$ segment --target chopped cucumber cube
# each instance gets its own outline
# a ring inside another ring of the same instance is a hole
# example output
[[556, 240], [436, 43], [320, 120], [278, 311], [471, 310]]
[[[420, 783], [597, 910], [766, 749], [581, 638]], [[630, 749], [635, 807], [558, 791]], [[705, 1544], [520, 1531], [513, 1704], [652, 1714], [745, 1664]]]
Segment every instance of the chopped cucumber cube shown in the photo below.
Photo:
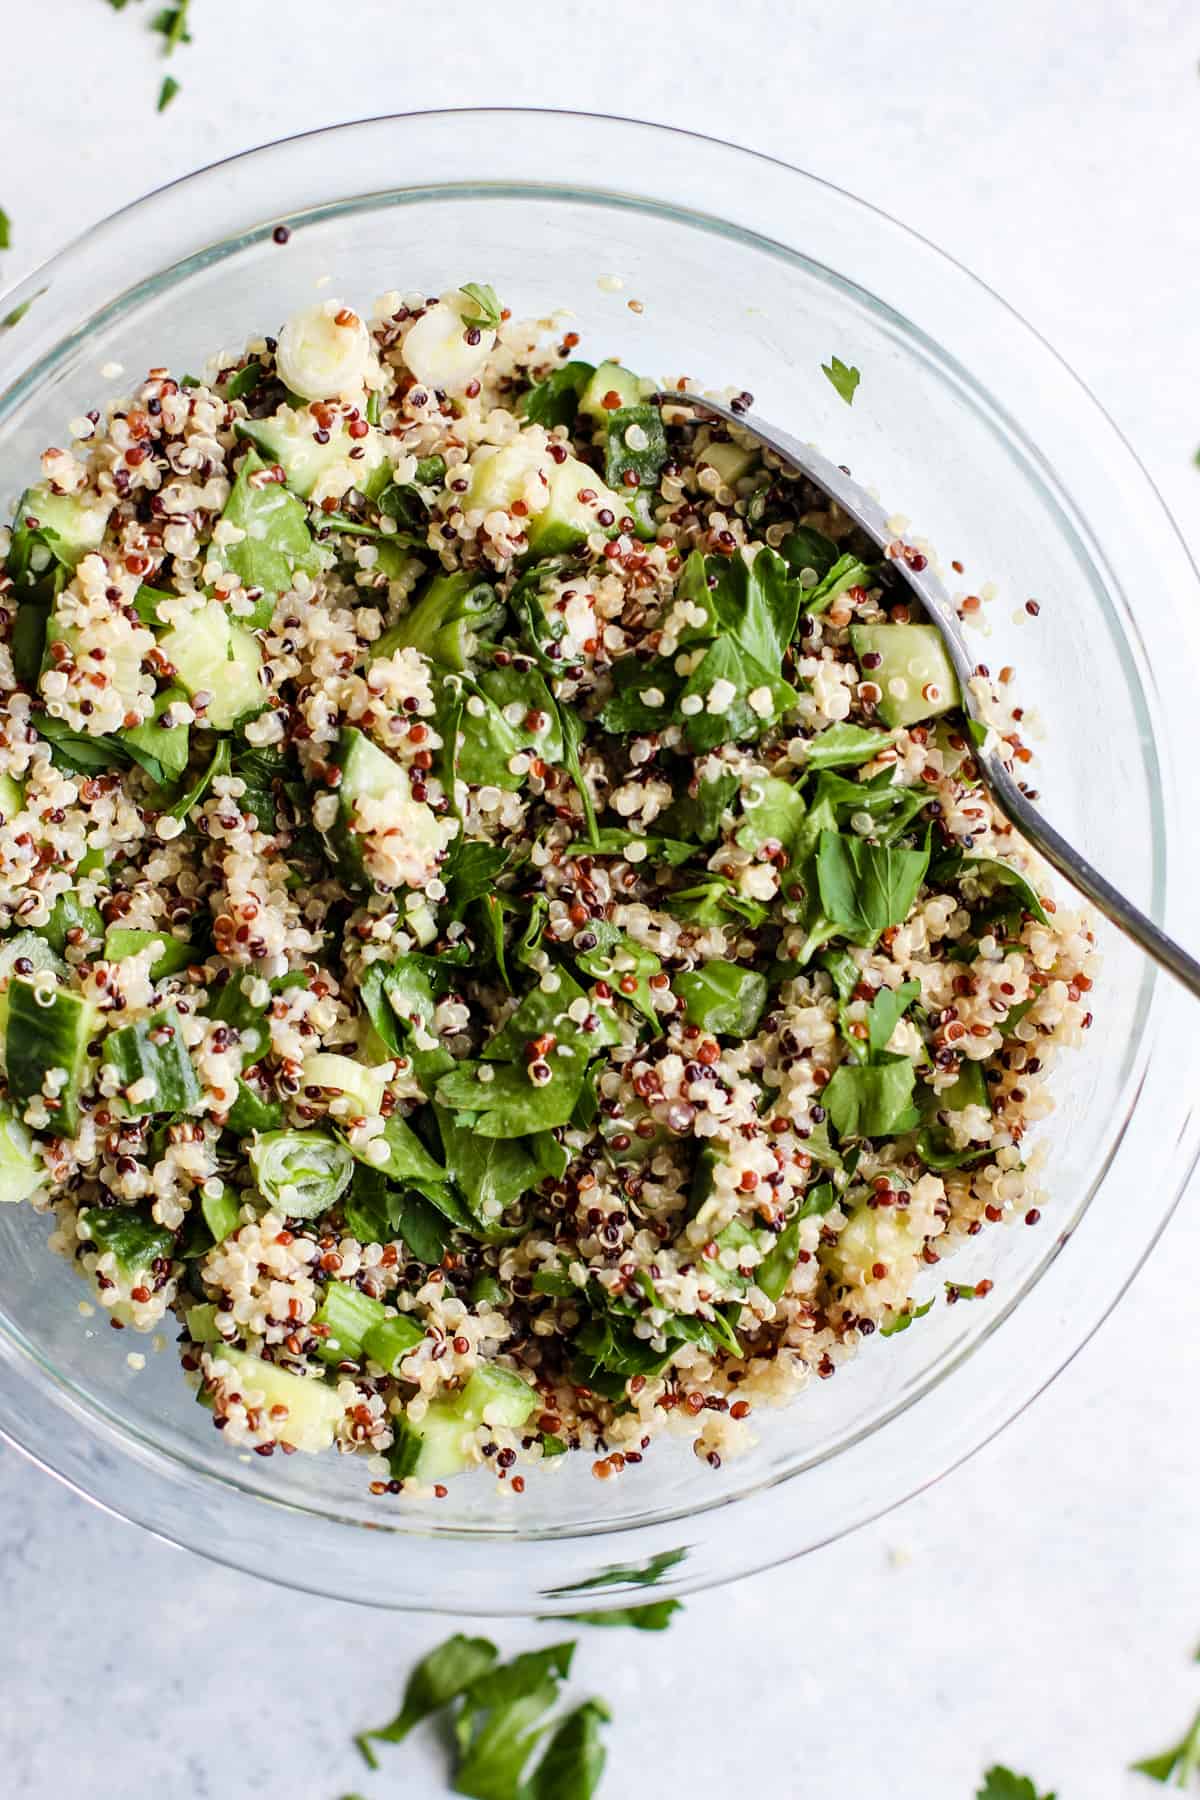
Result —
[[[391, 473], [384, 436], [373, 427], [363, 439], [353, 439], [343, 419], [323, 434], [328, 442], [317, 441], [318, 422], [310, 412], [283, 406], [270, 418], [239, 422], [238, 432], [256, 445], [268, 462], [282, 467], [290, 494], [281, 489], [294, 508], [293, 494], [305, 499], [338, 499], [355, 487], [372, 499]], [[302, 553], [311, 558], [314, 547], [303, 509], [297, 507], [295, 516], [307, 540], [307, 550], [296, 532], [296, 542]], [[245, 521], [233, 516], [228, 505], [224, 516], [241, 526]], [[350, 452], [361, 448], [363, 456], [352, 458]], [[264, 467], [261, 459], [253, 458], [258, 468]], [[278, 533], [268, 532], [268, 542]], [[260, 495], [271, 490], [259, 488]]]
[[315, 1453], [330, 1448], [344, 1409], [335, 1390], [320, 1380], [300, 1376], [245, 1352], [223, 1347], [212, 1355], [212, 1377], [221, 1380], [227, 1392], [238, 1393], [245, 1404], [255, 1406], [259, 1411], [273, 1415], [277, 1407], [285, 1409], [286, 1417], [270, 1420], [277, 1440], [303, 1452]]
[[0, 1103], [0, 1203], [23, 1201], [42, 1186], [46, 1176], [45, 1165], [34, 1150], [32, 1137], [10, 1106]]
[[184, 1113], [195, 1109], [202, 1100], [202, 1088], [185, 1041], [180, 1015], [173, 1009], [167, 1009], [111, 1033], [103, 1044], [103, 1062], [115, 1070], [129, 1116]]
[[[961, 704], [959, 685], [939, 630], [931, 624], [856, 624], [850, 629], [854, 651], [866, 677], [882, 690], [876, 711], [879, 721], [891, 728], [911, 725], [947, 712]], [[864, 657], [879, 658], [864, 666]]]
[[353, 728], [343, 728], [331, 759], [343, 772], [337, 791], [338, 813], [332, 825], [324, 831], [325, 842], [344, 880], [355, 886], [371, 886], [365, 859], [361, 802], [389, 801], [389, 834], [402, 844], [414, 867], [433, 867], [448, 835], [441, 821], [428, 805], [412, 799], [406, 772], [363, 733]]
[[174, 1233], [150, 1220], [135, 1207], [119, 1204], [111, 1207], [87, 1209], [80, 1214], [80, 1224], [86, 1226], [87, 1235], [100, 1253], [111, 1253], [126, 1275], [132, 1277], [150, 1269], [157, 1260], [172, 1258], [175, 1244]]
[[160, 650], [175, 668], [179, 681], [194, 703], [199, 695], [207, 696], [202, 721], [216, 731], [229, 731], [246, 713], [260, 711], [264, 697], [259, 678], [262, 658], [258, 642], [252, 633], [234, 622], [225, 607], [213, 599], [186, 617], [160, 639]]
[[98, 548], [103, 541], [112, 503], [93, 496], [56, 495], [47, 485], [39, 484], [25, 491], [17, 511], [17, 522], [23, 524], [30, 519], [36, 519], [38, 528], [54, 535], [54, 555], [72, 567], [87, 553]]
[[[58, 1102], [51, 1110], [62, 1135], [73, 1135], [79, 1126], [79, 1097], [88, 1061], [88, 1046], [97, 1025], [96, 1009], [90, 1000], [50, 984], [46, 976], [39, 982], [21, 977], [9, 981], [5, 1053], [10, 1095], [22, 1108], [43, 1095]], [[47, 1095], [47, 1076], [52, 1077]]]
[[579, 404], [579, 411], [601, 424], [605, 423], [609, 413], [623, 407], [636, 405], [640, 399], [640, 383], [638, 377], [615, 362], [607, 361], [597, 367], [583, 391]]
[[709, 443], [697, 456], [698, 465], [714, 468], [724, 485], [732, 487], [748, 473], [758, 459], [757, 449], [728, 440]]

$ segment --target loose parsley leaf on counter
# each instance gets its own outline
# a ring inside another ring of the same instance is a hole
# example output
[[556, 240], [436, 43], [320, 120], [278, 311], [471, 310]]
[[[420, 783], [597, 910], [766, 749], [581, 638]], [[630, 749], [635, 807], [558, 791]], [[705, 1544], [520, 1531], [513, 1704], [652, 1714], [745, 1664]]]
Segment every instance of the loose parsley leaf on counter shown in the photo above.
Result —
[[851, 405], [862, 375], [856, 367], [846, 365], [834, 354], [830, 363], [821, 365], [822, 371], [846, 404]]
[[413, 1727], [454, 1699], [495, 1665], [499, 1652], [490, 1640], [456, 1634], [432, 1651], [415, 1666], [407, 1682], [400, 1711], [388, 1725], [359, 1734], [354, 1738], [369, 1767], [376, 1770], [380, 1765], [371, 1747], [371, 1740], [393, 1743], [401, 1742]]
[[1032, 1781], [1027, 1777], [1017, 1775], [1003, 1766], [995, 1765], [986, 1772], [983, 1786], [977, 1791], [976, 1800], [1057, 1800], [1054, 1793], [1039, 1795]]
[[11, 229], [9, 215], [0, 207], [0, 249], [9, 249], [11, 244]]
[[611, 1715], [603, 1702], [593, 1699], [584, 1703], [569, 1714], [558, 1724], [542, 1758], [523, 1792], [522, 1800], [591, 1800], [599, 1787], [606, 1761], [606, 1752], [600, 1737], [600, 1727], [611, 1720]]
[[547, 1597], [574, 1594], [605, 1587], [622, 1585], [649, 1586], [657, 1585], [667, 1573], [685, 1560], [689, 1551], [689, 1546], [682, 1546], [675, 1549], [654, 1554], [645, 1564], [632, 1566], [614, 1566], [586, 1580], [545, 1591]]
[[1167, 1750], [1131, 1765], [1134, 1771], [1145, 1775], [1156, 1781], [1182, 1789], [1189, 1786], [1193, 1777], [1200, 1769], [1200, 1712], [1198, 1712], [1185, 1735], [1178, 1743]]
[[167, 107], [180, 90], [181, 84], [174, 78], [168, 75], [164, 79], [161, 85], [156, 110], [161, 114]]

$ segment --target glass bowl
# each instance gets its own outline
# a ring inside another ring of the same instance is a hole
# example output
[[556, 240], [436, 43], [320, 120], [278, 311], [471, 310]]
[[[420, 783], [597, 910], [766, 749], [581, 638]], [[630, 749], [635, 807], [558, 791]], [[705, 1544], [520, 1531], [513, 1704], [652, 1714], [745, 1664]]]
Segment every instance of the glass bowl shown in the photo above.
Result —
[[[994, 295], [929, 245], [855, 199], [795, 169], [710, 140], [627, 121], [565, 114], [500, 111], [419, 114], [349, 125], [261, 148], [156, 192], [89, 233], [7, 298], [6, 307], [38, 296], [16, 328], [0, 333], [0, 488], [14, 502], [27, 472], [73, 417], [119, 394], [153, 362], [184, 372], [328, 292], [367, 306], [382, 291], [490, 280], [518, 316], [570, 307], [586, 356], [617, 355], [642, 372], [748, 387], [763, 413], [850, 465], [964, 571], [963, 588], [997, 583], [980, 660], [1016, 666], [1024, 704], [1046, 722], [1036, 781], [1053, 821], [1155, 918], [1184, 934], [1197, 923], [1197, 850], [1180, 816], [1169, 764], [1194, 707], [1195, 667], [1177, 618], [1197, 603], [1196, 573], [1148, 478], [1106, 417], [1054, 353]], [[618, 1602], [644, 1579], [679, 1593], [765, 1567], [848, 1531], [942, 1474], [1010, 1419], [1078, 1349], [1131, 1279], [1169, 1214], [1197, 1154], [1197, 1035], [1182, 997], [1111, 931], [1088, 1046], [1060, 1069], [1058, 1114], [1046, 1132], [1048, 1205], [1040, 1228], [990, 1231], [928, 1280], [994, 1278], [987, 1301], [934, 1310], [911, 1332], [867, 1344], [857, 1360], [787, 1409], [759, 1414], [757, 1447], [714, 1473], [678, 1438], [657, 1443], [640, 1469], [600, 1484], [582, 1455], [532, 1474], [519, 1499], [482, 1473], [455, 1483], [440, 1504], [372, 1498], [361, 1458], [260, 1459], [227, 1452], [183, 1383], [170, 1345], [135, 1374], [125, 1356], [151, 1346], [80, 1315], [77, 1277], [45, 1249], [46, 1224], [25, 1207], [0, 1208], [0, 1427], [31, 1456], [101, 1504], [177, 1543], [283, 1582], [381, 1606], [481, 1613], [548, 1613]], [[820, 370], [833, 353], [863, 372], [851, 409]]]

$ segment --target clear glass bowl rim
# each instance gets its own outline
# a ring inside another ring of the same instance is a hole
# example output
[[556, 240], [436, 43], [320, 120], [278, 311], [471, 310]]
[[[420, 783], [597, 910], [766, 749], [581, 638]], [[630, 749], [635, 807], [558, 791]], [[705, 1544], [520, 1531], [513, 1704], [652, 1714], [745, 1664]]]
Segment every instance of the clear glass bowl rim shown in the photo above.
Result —
[[[488, 121], [520, 122], [550, 134], [578, 128], [636, 132], [685, 141], [712, 156], [765, 165], [793, 184], [804, 184], [879, 228], [895, 233], [985, 303], [1003, 312], [1042, 356], [1053, 360], [1146, 490], [1157, 515], [1161, 555], [1176, 560], [1178, 576], [1195, 588], [1196, 573], [1171, 518], [1134, 452], [1089, 391], [1052, 347], [998, 295], [928, 240], [865, 201], [782, 160], [710, 137], [611, 115], [585, 114], [556, 109], [488, 108], [400, 114], [332, 126], [269, 143], [223, 159], [141, 197], [83, 233], [6, 295], [2, 310], [40, 298], [80, 258], [98, 250], [155, 205], [190, 188], [192, 192], [227, 170], [313, 143], [350, 139], [356, 133], [391, 127], [400, 130], [447, 119], [471, 119], [480, 141], [486, 141]], [[58, 1429], [68, 1431], [57, 1456], [45, 1432], [13, 1406], [5, 1385], [0, 1385], [0, 1433], [39, 1464], [102, 1507], [215, 1560], [264, 1573], [321, 1592], [334, 1591], [317, 1580], [265, 1569], [239, 1550], [237, 1533], [218, 1546], [187, 1531], [188, 1507], [179, 1508], [177, 1529], [166, 1523], [161, 1494], [153, 1504], [126, 1488], [117, 1469], [110, 1480], [99, 1481], [85, 1451], [71, 1440], [101, 1428], [101, 1421], [62, 1392], [62, 1378], [28, 1350], [19, 1350], [1, 1327], [0, 1346], [7, 1377], [17, 1372], [56, 1408]], [[1134, 1257], [1094, 1281], [1089, 1300], [1054, 1353], [1053, 1360], [1028, 1380], [1021, 1395], [1008, 1398], [1002, 1416], [985, 1420], [943, 1451], [936, 1468], [907, 1476], [884, 1495], [847, 1515], [837, 1526], [793, 1550], [775, 1548], [768, 1557], [744, 1557], [737, 1567], [666, 1580], [659, 1591], [680, 1593], [767, 1566], [839, 1536], [896, 1505], [964, 1460], [1027, 1406], [1078, 1352], [1119, 1298], [1164, 1227], [1192, 1170], [1200, 1144], [1190, 1115], [1180, 1123], [1177, 1159], [1169, 1193], [1158, 1201]], [[454, 179], [427, 184], [408, 183], [395, 191], [456, 192], [467, 186], [543, 190], [561, 198], [638, 205], [667, 216], [757, 242], [795, 260], [803, 254], [782, 241], [698, 208], [652, 194], [519, 178], [510, 182], [468, 184]], [[18, 363], [15, 382], [8, 381], [9, 367], [19, 355], [21, 344], [0, 334], [0, 419], [25, 383], [36, 380], [74, 344], [151, 283], [166, 283], [180, 274], [178, 262], [169, 262], [61, 336], [42, 328], [52, 317], [53, 302], [44, 309], [38, 331], [38, 354], [32, 363]], [[266, 1514], [273, 1507], [239, 1487], [235, 1477], [219, 1478], [153, 1448], [129, 1427], [104, 1420], [104, 1435], [137, 1458], [145, 1480], [163, 1485], [179, 1501], [187, 1484], [198, 1481]], [[465, 1534], [455, 1528], [421, 1533], [425, 1536], [490, 1544], [638, 1536], [650, 1550], [662, 1547], [657, 1527], [748, 1503], [760, 1489], [742, 1495], [715, 1497], [679, 1516], [654, 1518], [651, 1527], [634, 1519], [608, 1532], [601, 1527], [564, 1533], [527, 1533], [507, 1527]], [[958, 1360], [864, 1435], [875, 1435], [953, 1374], [961, 1361], [973, 1358], [1018, 1304], [1023, 1306], [1056, 1266], [1053, 1259], [995, 1317], [990, 1326]], [[215, 259], [283, 220], [323, 215], [339, 202], [327, 201], [280, 215], [263, 207], [253, 230], [228, 234], [192, 255]], [[273, 1508], [338, 1530], [356, 1523], [314, 1508], [276, 1501]], [[960, 365], [960, 372], [1016, 434], [1028, 452], [1033, 448], [999, 402]], [[365, 1592], [346, 1596], [386, 1606], [431, 1608], [428, 1597], [413, 1601], [390, 1594], [378, 1598]], [[1122, 624], [1142, 650], [1143, 678], [1149, 663], [1136, 623], [1126, 609]], [[402, 1517], [382, 1525], [380, 1536], [408, 1537]], [[1153, 910], [1160, 917], [1171, 895], [1163, 891], [1161, 866]], [[620, 1602], [621, 1590], [595, 1595], [595, 1603]], [[798, 1471], [788, 1471], [765, 1485], [774, 1489], [784, 1484]], [[888, 303], [859, 287], [873, 306], [886, 311]], [[1148, 972], [1145, 1005], [1149, 1006], [1157, 978]], [[923, 334], [911, 319], [902, 318], [910, 334], [919, 340]], [[522, 1606], [490, 1606], [485, 1611], [524, 1611]], [[1156, 736], [1153, 748], [1163, 760], [1166, 747]], [[357, 202], [380, 198], [377, 188]], [[579, 1602], [562, 1600], [559, 1611]], [[934, 343], [944, 362], [953, 360]]]

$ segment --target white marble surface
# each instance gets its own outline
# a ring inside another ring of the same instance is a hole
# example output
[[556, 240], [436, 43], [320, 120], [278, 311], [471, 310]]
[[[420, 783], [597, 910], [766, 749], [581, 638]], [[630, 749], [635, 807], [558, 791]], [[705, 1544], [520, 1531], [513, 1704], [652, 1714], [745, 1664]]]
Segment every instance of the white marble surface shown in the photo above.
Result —
[[[0, 201], [13, 216], [15, 247], [0, 263], [6, 281], [145, 188], [228, 152], [306, 127], [411, 107], [506, 102], [624, 112], [706, 130], [805, 164], [884, 207], [950, 250], [1008, 297], [1073, 362], [1145, 458], [1195, 547], [1200, 547], [1196, 295], [1200, 287], [1200, 18], [1188, 0], [1041, 0], [978, 8], [960, 0], [878, 0], [856, 7], [744, 0], [739, 5], [521, 0], [473, 9], [323, 0], [195, 0], [195, 43], [173, 65], [184, 91], [162, 120], [152, 110], [161, 74], [143, 5], [116, 14], [100, 0], [8, 1], [0, 51]], [[591, 1632], [580, 1651], [579, 1677], [615, 1705], [608, 1795], [719, 1796], [759, 1780], [795, 1800], [845, 1793], [883, 1800], [968, 1800], [987, 1761], [1006, 1758], [1067, 1800], [1115, 1800], [1155, 1791], [1123, 1767], [1181, 1729], [1200, 1697], [1200, 1580], [1192, 1499], [1200, 1487], [1200, 1330], [1190, 1301], [1163, 1313], [1155, 1285], [1200, 1263], [1200, 1191], [1195, 1188], [1126, 1301], [1035, 1409], [961, 1471], [887, 1520], [791, 1568], [691, 1602], [667, 1638]], [[387, 1716], [412, 1658], [445, 1633], [441, 1622], [385, 1616], [275, 1590], [176, 1552], [95, 1511], [8, 1451], [0, 1450], [0, 1793], [35, 1800], [82, 1792], [99, 1800], [264, 1795], [330, 1800], [351, 1790], [424, 1799], [444, 1792], [432, 1734], [366, 1777], [349, 1742], [351, 1730]], [[544, 1627], [499, 1627], [505, 1646], [545, 1639]], [[1153, 1321], [1154, 1358], [1127, 1347]]]

